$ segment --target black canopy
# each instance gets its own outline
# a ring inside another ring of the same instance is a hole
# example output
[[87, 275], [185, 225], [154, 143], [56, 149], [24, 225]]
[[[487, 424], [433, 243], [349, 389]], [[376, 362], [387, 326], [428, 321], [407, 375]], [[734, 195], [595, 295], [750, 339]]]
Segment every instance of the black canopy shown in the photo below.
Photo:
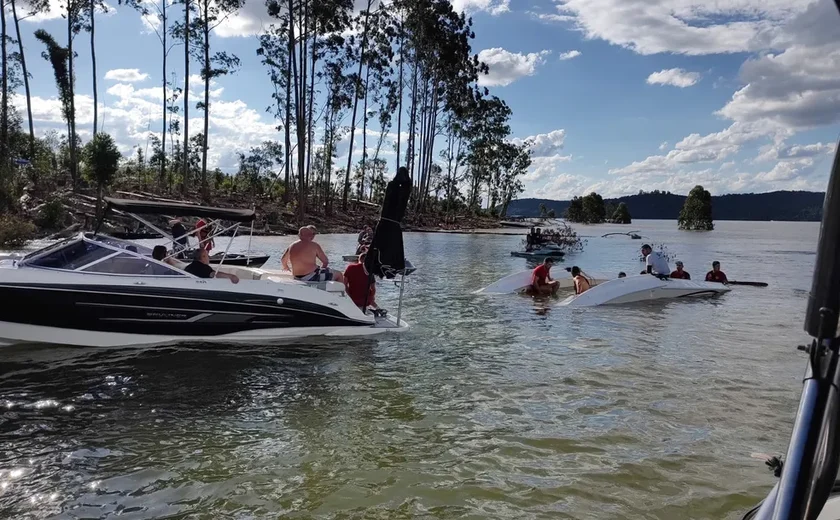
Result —
[[401, 224], [405, 214], [412, 187], [412, 183], [406, 168], [401, 166], [393, 179], [387, 185], [380, 218], [375, 229], [373, 238], [368, 250], [368, 254], [365, 260], [365, 267], [368, 273], [383, 278], [393, 279], [401, 271], [405, 269], [405, 262]]
[[177, 216], [187, 216], [204, 217], [245, 223], [253, 221], [255, 217], [254, 209], [236, 209], [222, 208], [166, 202], [119, 199], [107, 197], [105, 199], [107, 205], [106, 210], [115, 209], [130, 213], [141, 214], [163, 214]]

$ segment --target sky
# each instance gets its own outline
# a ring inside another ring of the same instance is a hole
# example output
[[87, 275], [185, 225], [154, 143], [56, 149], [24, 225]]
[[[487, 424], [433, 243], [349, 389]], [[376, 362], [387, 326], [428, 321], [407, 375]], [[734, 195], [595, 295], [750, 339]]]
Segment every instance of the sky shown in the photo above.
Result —
[[[840, 120], [840, 16], [832, 0], [453, 0], [453, 6], [474, 19], [473, 50], [490, 69], [478, 82], [511, 106], [513, 141], [533, 140], [533, 163], [525, 178], [525, 196], [565, 199], [595, 191], [608, 197], [658, 189], [684, 194], [699, 183], [714, 194], [781, 190], [825, 191]], [[96, 34], [100, 129], [113, 135], [124, 155], [149, 151], [149, 132], [160, 132], [163, 70], [155, 19], [144, 18], [129, 8], [112, 1], [108, 12], [97, 16]], [[234, 174], [238, 166], [237, 153], [267, 140], [283, 140], [269, 108], [273, 88], [256, 52], [258, 35], [272, 22], [262, 1], [246, 1], [244, 8], [214, 30], [212, 45], [240, 57], [241, 67], [235, 74], [217, 79], [211, 87], [209, 165]], [[21, 21], [21, 33], [30, 70], [36, 133], [64, 129], [52, 71], [32, 33], [40, 27], [53, 34], [60, 44], [66, 44], [66, 29], [57, 0], [50, 13]], [[75, 38], [77, 128], [83, 142], [91, 138], [93, 105], [89, 34], [83, 33]], [[171, 50], [166, 74], [183, 86], [183, 46]], [[201, 130], [204, 116], [193, 104], [190, 114], [191, 133]], [[203, 84], [193, 74], [190, 89], [192, 100], [203, 98]], [[382, 157], [394, 168], [397, 154], [387, 145]], [[349, 137], [345, 137], [337, 152], [346, 162]], [[13, 100], [25, 117], [23, 90]], [[180, 17], [184, 8], [173, 4], [169, 13]], [[362, 145], [357, 131], [356, 150]]]

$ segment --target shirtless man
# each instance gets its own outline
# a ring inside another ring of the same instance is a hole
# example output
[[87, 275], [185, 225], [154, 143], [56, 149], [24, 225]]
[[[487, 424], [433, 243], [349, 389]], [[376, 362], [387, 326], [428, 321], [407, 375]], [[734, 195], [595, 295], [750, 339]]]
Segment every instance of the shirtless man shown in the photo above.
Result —
[[[343, 273], [328, 268], [328, 259], [320, 245], [314, 239], [317, 229], [312, 225], [300, 228], [298, 236], [299, 240], [290, 245], [283, 255], [281, 261], [283, 268], [292, 272], [296, 279], [308, 282], [333, 281], [344, 283]], [[316, 264], [316, 260], [320, 261], [321, 265]]]

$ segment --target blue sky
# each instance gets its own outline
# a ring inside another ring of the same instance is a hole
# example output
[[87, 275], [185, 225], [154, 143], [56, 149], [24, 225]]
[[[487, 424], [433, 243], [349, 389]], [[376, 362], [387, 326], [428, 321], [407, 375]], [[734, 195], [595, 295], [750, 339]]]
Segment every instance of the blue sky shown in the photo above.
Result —
[[[699, 182], [715, 193], [825, 188], [840, 117], [840, 15], [830, 0], [730, 0], [726, 2], [682, 0], [453, 0], [453, 6], [473, 17], [476, 36], [472, 49], [490, 66], [490, 74], [480, 81], [512, 107], [514, 138], [535, 138], [534, 163], [526, 178], [526, 196], [565, 198], [595, 190], [610, 197], [655, 188], [684, 193]], [[117, 139], [125, 155], [147, 144], [149, 131], [160, 131], [161, 46], [148, 21], [122, 5], [97, 18], [97, 63], [99, 82], [100, 124]], [[266, 108], [270, 103], [271, 85], [256, 55], [257, 35], [270, 22], [262, 1], [250, 3], [215, 31], [215, 46], [240, 56], [242, 67], [235, 75], [219, 79], [211, 88], [210, 166], [236, 171], [236, 153], [267, 139], [283, 140]], [[57, 1], [50, 15], [21, 22], [31, 79], [37, 133], [62, 128], [52, 73], [32, 32], [42, 26], [65, 44], [66, 33]], [[84, 140], [89, 138], [92, 110], [89, 35], [76, 36], [78, 126]], [[183, 81], [183, 47], [172, 50], [168, 72]], [[200, 128], [202, 113], [192, 108], [190, 122], [193, 132]], [[195, 81], [190, 90], [197, 101], [204, 88]], [[184, 9], [175, 4], [169, 13], [179, 17]], [[23, 109], [22, 97], [14, 100]]]

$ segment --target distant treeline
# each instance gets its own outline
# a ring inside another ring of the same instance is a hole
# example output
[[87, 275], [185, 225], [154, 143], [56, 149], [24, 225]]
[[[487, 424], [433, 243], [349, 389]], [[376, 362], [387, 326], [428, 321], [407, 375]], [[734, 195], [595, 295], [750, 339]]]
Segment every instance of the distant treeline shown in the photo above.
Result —
[[[713, 215], [714, 220], [793, 221], [819, 221], [822, 216], [822, 208], [825, 194], [821, 192], [793, 191], [778, 191], [766, 193], [731, 194], [712, 197]], [[622, 202], [626, 204], [633, 219], [655, 219], [676, 220], [687, 196], [660, 191], [646, 192], [640, 190], [639, 194], [612, 199], [605, 199], [605, 202], [617, 205]], [[527, 198], [512, 201], [508, 208], [507, 216], [540, 217], [540, 205], [543, 204], [547, 210], [553, 210], [556, 215], [563, 215], [571, 202], [545, 199]]]

